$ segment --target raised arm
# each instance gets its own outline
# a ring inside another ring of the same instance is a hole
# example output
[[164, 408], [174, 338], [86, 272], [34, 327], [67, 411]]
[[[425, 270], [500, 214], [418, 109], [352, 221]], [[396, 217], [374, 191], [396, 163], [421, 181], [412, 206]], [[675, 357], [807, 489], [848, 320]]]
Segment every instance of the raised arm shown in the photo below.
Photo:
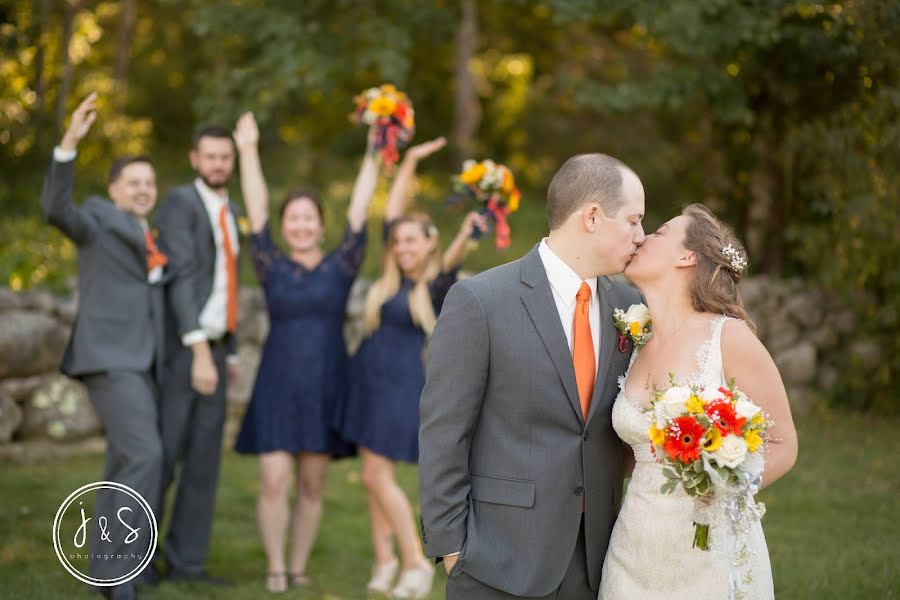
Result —
[[442, 259], [442, 272], [448, 272], [459, 267], [462, 263], [468, 253], [469, 245], [469, 241], [473, 232], [476, 228], [483, 233], [487, 231], [488, 227], [487, 218], [474, 210], [466, 215], [458, 233], [446, 250]]
[[401, 217], [404, 213], [411, 197], [411, 188], [414, 178], [418, 162], [442, 148], [446, 145], [446, 140], [443, 136], [411, 147], [407, 151], [397, 171], [389, 193], [385, 214], [385, 220], [389, 222]]
[[767, 487], [787, 473], [795, 464], [798, 452], [798, 441], [785, 388], [777, 367], [765, 347], [743, 322], [727, 321], [724, 326], [722, 337], [723, 368], [727, 379], [734, 378], [739, 389], [758, 405], [773, 423], [769, 432], [769, 440], [765, 449], [765, 470], [763, 474], [763, 487]]
[[352, 232], [358, 232], [363, 229], [365, 223], [369, 205], [374, 194], [378, 175], [378, 163], [372, 151], [372, 146], [374, 138], [374, 131], [370, 128], [367, 140], [367, 145], [359, 172], [355, 181], [351, 195], [351, 200], [347, 214], [347, 220]]
[[427, 555], [444, 557], [461, 551], [466, 538], [468, 511], [468, 497], [470, 490], [469, 456], [472, 438], [482, 407], [489, 371], [489, 345], [487, 317], [480, 299], [465, 281], [451, 287], [430, 342], [425, 385], [420, 401], [419, 462], [419, 482], [422, 517], [422, 531]]
[[241, 187], [250, 227], [252, 233], [260, 233], [268, 220], [268, 191], [261, 165], [258, 149], [259, 132], [258, 127], [252, 112], [246, 112], [239, 118], [233, 135], [239, 155]]
[[73, 112], [70, 123], [59, 145], [54, 149], [52, 161], [45, 179], [41, 197], [42, 212], [46, 221], [58, 228], [77, 244], [86, 243], [91, 237], [97, 225], [94, 219], [82, 210], [72, 204], [72, 192], [74, 177], [74, 162], [77, 152], [77, 145], [88, 132], [96, 119], [95, 104], [97, 93], [91, 93]]

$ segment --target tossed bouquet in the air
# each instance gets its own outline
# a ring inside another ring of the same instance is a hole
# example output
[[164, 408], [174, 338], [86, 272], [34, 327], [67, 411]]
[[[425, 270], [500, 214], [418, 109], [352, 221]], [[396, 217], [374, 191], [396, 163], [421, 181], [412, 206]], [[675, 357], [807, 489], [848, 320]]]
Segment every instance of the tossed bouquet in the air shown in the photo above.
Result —
[[[508, 215], [518, 210], [521, 197], [521, 193], [516, 186], [514, 176], [508, 167], [490, 160], [478, 162], [474, 160], [466, 160], [463, 164], [462, 172], [453, 177], [454, 187], [457, 192], [474, 201], [483, 215], [487, 216], [494, 225], [495, 244], [498, 249], [506, 249], [510, 247], [511, 230], [507, 220]], [[479, 233], [476, 229], [473, 233], [473, 239], [477, 239]]]
[[355, 110], [350, 116], [351, 121], [360, 125], [375, 126], [374, 150], [381, 153], [384, 164], [389, 167], [395, 164], [399, 158], [399, 151], [412, 139], [415, 127], [414, 110], [410, 98], [391, 84], [385, 84], [370, 88], [354, 98]]

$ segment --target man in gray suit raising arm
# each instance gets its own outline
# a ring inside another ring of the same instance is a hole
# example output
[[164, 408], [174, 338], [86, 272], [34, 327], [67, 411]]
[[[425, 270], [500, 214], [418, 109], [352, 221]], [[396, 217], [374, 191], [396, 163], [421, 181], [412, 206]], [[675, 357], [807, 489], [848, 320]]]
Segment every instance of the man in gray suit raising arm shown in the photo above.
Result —
[[497, 600], [523, 597], [572, 600], [595, 600], [623, 481], [623, 448], [611, 425], [611, 407], [633, 348], [619, 348], [612, 310], [641, 301], [637, 291], [605, 277], [622, 271], [643, 240], [644, 190], [638, 177], [624, 163], [603, 154], [581, 154], [568, 159], [549, 185], [547, 205], [550, 233], [523, 258], [458, 283], [450, 290], [433, 334], [420, 410], [420, 486], [423, 538], [428, 556], [442, 557], [448, 571], [447, 600]]
[[[125, 157], [114, 162], [109, 172], [108, 191], [112, 203], [95, 195], [79, 207], [71, 203], [77, 145], [94, 123], [96, 94], [89, 95], [72, 114], [70, 126], [54, 152], [41, 197], [43, 216], [74, 242], [78, 251], [78, 311], [60, 371], [85, 382], [92, 403], [106, 431], [107, 446], [104, 479], [127, 485], [142, 495], [155, 512], [162, 466], [162, 446], [157, 423], [157, 395], [164, 347], [163, 294], [161, 284], [166, 257], [159, 251], [145, 220], [156, 201], [155, 171], [146, 157]], [[104, 537], [102, 530], [93, 527], [90, 540], [91, 555], [89, 573], [92, 578], [109, 581], [120, 579], [136, 566], [113, 557], [132, 553], [119, 530]], [[119, 526], [115, 517], [125, 495], [101, 489], [97, 494], [94, 517], [108, 519], [111, 528]], [[109, 598], [135, 598], [133, 581], [118, 586], [101, 588]], [[136, 521], [131, 524], [149, 536], [150, 527], [140, 505], [128, 505]]]
[[234, 168], [235, 148], [229, 130], [208, 126], [195, 134], [189, 159], [198, 176], [192, 183], [175, 188], [169, 193], [159, 209], [156, 222], [160, 230], [160, 246], [169, 255], [172, 280], [167, 288], [169, 352], [166, 361], [166, 374], [161, 395], [161, 429], [164, 451], [163, 494], [174, 479], [176, 466], [181, 466], [164, 550], [170, 579], [196, 581], [221, 585], [229, 582], [208, 574], [204, 566], [209, 550], [226, 409], [227, 380], [234, 377], [237, 357], [238, 265], [239, 246], [236, 208], [229, 202], [227, 186]]

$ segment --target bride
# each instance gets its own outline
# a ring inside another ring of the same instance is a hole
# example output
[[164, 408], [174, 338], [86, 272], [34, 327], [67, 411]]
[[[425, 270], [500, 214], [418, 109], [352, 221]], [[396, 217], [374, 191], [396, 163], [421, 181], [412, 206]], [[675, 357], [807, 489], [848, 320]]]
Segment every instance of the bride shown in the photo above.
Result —
[[765, 454], [764, 488], [790, 471], [797, 457], [797, 439], [784, 386], [774, 362], [755, 334], [755, 327], [747, 316], [737, 288], [746, 264], [744, 250], [732, 231], [703, 206], [695, 203], [663, 225], [639, 247], [625, 273], [645, 295], [652, 320], [653, 335], [643, 348], [635, 353], [614, 405], [612, 418], [615, 431], [633, 450], [633, 472], [604, 562], [599, 598], [603, 600], [662, 599], [728, 599], [730, 568], [738, 569], [741, 583], [734, 597], [752, 599], [774, 599], [771, 569], [765, 538], [758, 519], [740, 538], [747, 552], [731, 566], [723, 551], [717, 552], [715, 529], [709, 551], [692, 548], [694, 501], [679, 486], [670, 496], [659, 493], [665, 480], [661, 465], [654, 461], [647, 432], [650, 422], [647, 412], [655, 389], [667, 388], [671, 372], [677, 381], [717, 389], [730, 379], [761, 408], [772, 422]]

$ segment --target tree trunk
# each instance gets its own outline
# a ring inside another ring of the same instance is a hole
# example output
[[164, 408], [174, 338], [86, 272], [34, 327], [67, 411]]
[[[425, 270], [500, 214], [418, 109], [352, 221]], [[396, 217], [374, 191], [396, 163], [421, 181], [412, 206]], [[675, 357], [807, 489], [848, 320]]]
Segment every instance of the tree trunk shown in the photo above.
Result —
[[34, 88], [36, 96], [35, 107], [35, 113], [41, 116], [45, 102], [45, 83], [44, 79], [45, 57], [45, 49], [46, 45], [43, 39], [49, 13], [49, 0], [38, 0], [38, 5], [37, 12], [38, 16], [35, 26], [34, 41], [36, 48], [36, 52], [34, 62]]
[[114, 106], [117, 112], [122, 112], [126, 106], [127, 96], [127, 73], [133, 28], [137, 17], [137, 6], [135, 0], [121, 0], [120, 5], [120, 12], [117, 36], [117, 50], [114, 77], [115, 86], [114, 99]]
[[60, 48], [62, 62], [59, 95], [57, 100], [56, 121], [58, 131], [63, 132], [68, 97], [71, 91], [72, 77], [72, 65], [69, 50], [75, 18], [81, 6], [80, 0], [68, 0], [65, 4], [62, 38]]
[[469, 69], [469, 63], [475, 53], [477, 45], [477, 9], [475, 0], [462, 0], [462, 17], [456, 41], [455, 66], [454, 124], [453, 139], [457, 167], [467, 158], [472, 158], [476, 149], [475, 136], [481, 121], [481, 110], [472, 75]]

